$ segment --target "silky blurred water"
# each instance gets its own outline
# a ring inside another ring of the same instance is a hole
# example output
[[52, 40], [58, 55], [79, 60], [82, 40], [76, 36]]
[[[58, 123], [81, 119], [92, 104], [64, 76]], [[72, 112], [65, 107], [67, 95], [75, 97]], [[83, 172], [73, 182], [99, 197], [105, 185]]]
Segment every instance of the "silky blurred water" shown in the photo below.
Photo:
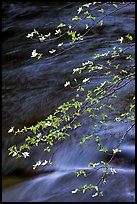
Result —
[[[60, 40], [42, 43], [28, 39], [25, 36], [35, 28], [44, 33], [53, 33], [60, 22], [71, 23], [71, 18], [76, 15], [76, 10], [80, 7], [82, 2], [28, 2], [4, 3], [3, 1], [2, 20], [3, 43], [2, 48], [3, 59], [2, 66], [2, 139], [3, 143], [2, 154], [3, 190], [3, 202], [72, 202], [134, 202], [135, 180], [134, 163], [135, 153], [134, 138], [135, 134], [134, 129], [130, 130], [124, 142], [121, 146], [122, 151], [121, 156], [114, 161], [112, 166], [117, 169], [117, 174], [111, 176], [107, 185], [101, 185], [104, 192], [104, 197], [92, 198], [91, 192], [76, 194], [71, 193], [72, 190], [85, 184], [85, 180], [96, 182], [101, 174], [101, 171], [91, 174], [89, 178], [78, 177], [73, 173], [79, 169], [84, 169], [88, 170], [87, 166], [90, 161], [96, 162], [107, 158], [100, 152], [98, 153], [97, 147], [93, 140], [82, 146], [79, 143], [82, 137], [91, 130], [91, 125], [85, 115], [81, 119], [84, 123], [84, 125], [71, 134], [71, 138], [61, 144], [56, 145], [57, 150], [52, 160], [58, 165], [47, 167], [39, 168], [35, 175], [32, 166], [37, 160], [48, 158], [42, 150], [43, 146], [32, 150], [33, 154], [27, 159], [23, 160], [21, 159], [17, 160], [8, 156], [7, 148], [11, 146], [15, 142], [19, 144], [23, 140], [23, 136], [15, 138], [7, 133], [10, 127], [22, 128], [24, 126], [35, 125], [38, 121], [43, 119], [50, 114], [60, 105], [64, 102], [71, 99], [75, 94], [74, 89], [64, 89], [64, 82], [70, 80], [72, 69], [80, 66], [82, 62], [89, 60], [94, 53], [103, 53], [108, 49], [112, 49], [116, 44], [116, 39], [121, 36], [131, 33], [134, 37], [135, 21], [135, 5], [132, 3], [123, 9], [105, 18], [104, 19], [104, 25], [101, 29], [97, 24], [92, 31], [88, 33], [84, 40], [74, 48], [63, 53], [51, 59], [44, 58], [37, 60], [30, 58], [32, 50], [36, 49], [49, 57], [48, 51], [60, 42]], [[98, 129], [98, 134], [107, 141], [108, 148], [114, 148], [123, 132], [126, 130], [128, 124], [119, 124], [110, 120], [106, 128]], [[122, 112], [130, 103], [130, 96], [134, 95], [135, 89], [134, 81], [131, 81], [125, 88], [119, 91], [118, 110]], [[94, 76], [91, 85], [91, 89], [102, 82], [105, 77], [101, 71], [99, 76]], [[84, 23], [80, 23], [77, 27], [78, 32], [85, 32]], [[63, 41], [66, 49], [68, 46], [68, 38], [64, 36]], [[115, 9], [105, 3], [104, 8], [108, 11]], [[130, 48], [129, 52], [134, 55], [134, 48]], [[108, 135], [112, 135], [108, 140]], [[12, 179], [13, 183], [9, 183]], [[122, 65], [122, 58], [120, 62]]]

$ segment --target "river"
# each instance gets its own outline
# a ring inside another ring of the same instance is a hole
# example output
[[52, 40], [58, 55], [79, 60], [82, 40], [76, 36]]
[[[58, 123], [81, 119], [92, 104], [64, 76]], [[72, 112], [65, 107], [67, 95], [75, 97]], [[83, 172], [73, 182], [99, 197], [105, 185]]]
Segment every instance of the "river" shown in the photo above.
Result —
[[[102, 173], [100, 169], [97, 174], [93, 173], [88, 178], [79, 177], [77, 178], [74, 172], [80, 169], [84, 169], [88, 171], [88, 162], [93, 161], [98, 161], [104, 157], [98, 150], [93, 140], [81, 146], [79, 142], [82, 136], [89, 131], [91, 125], [84, 115], [81, 120], [84, 121], [83, 127], [76, 130], [69, 139], [61, 144], [57, 144], [57, 150], [52, 161], [58, 166], [46, 168], [40, 168], [34, 173], [31, 166], [38, 160], [46, 158], [41, 147], [33, 150], [33, 154], [28, 158], [22, 161], [22, 159], [17, 160], [9, 156], [7, 148], [15, 143], [21, 143], [23, 137], [15, 137], [7, 132], [10, 127], [22, 128], [24, 126], [34, 125], [39, 121], [43, 119], [53, 112], [58, 106], [67, 101], [75, 95], [74, 89], [64, 89], [64, 83], [69, 80], [73, 69], [80, 66], [82, 62], [88, 61], [94, 53], [102, 53], [107, 49], [112, 49], [116, 44], [116, 39], [130, 32], [134, 37], [135, 27], [135, 5], [133, 2], [124, 8], [111, 15], [104, 18], [104, 25], [101, 29], [97, 24], [93, 29], [93, 31], [89, 32], [80, 44], [58, 56], [50, 58], [48, 51], [54, 47], [57, 43], [61, 43], [59, 40], [43, 43], [26, 38], [27, 34], [33, 31], [34, 27], [43, 33], [54, 32], [57, 26], [61, 21], [71, 25], [71, 18], [75, 16], [78, 8], [85, 2], [15, 2], [3, 2], [2, 9], [2, 36], [3, 40], [2, 49], [2, 144], [2, 159], [3, 189], [2, 196], [3, 202], [123, 202], [135, 202], [135, 196], [135, 133], [134, 129], [129, 131], [125, 140], [121, 146], [122, 152], [121, 157], [116, 158], [113, 163], [113, 167], [117, 170], [117, 174], [110, 176], [106, 185], [101, 185], [105, 196], [92, 198], [91, 192], [72, 194], [71, 191], [83, 185], [87, 181], [93, 181], [93, 184]], [[123, 134], [128, 124], [120, 124], [110, 120], [107, 127], [108, 128], [98, 129], [98, 134], [107, 140], [109, 148], [113, 148], [117, 142], [118, 138]], [[130, 102], [130, 98], [134, 95], [135, 89], [134, 81], [131, 81], [125, 88], [119, 91], [118, 110], [123, 110]], [[48, 56], [37, 61], [30, 57], [33, 49], [36, 49]], [[93, 82], [90, 87], [93, 88], [104, 80], [104, 78], [108, 79], [108, 76], [104, 76], [101, 71], [99, 76], [93, 77]], [[78, 32], [85, 32], [84, 23], [77, 24]], [[109, 13], [115, 7], [105, 4], [104, 7]], [[67, 50], [68, 44], [68, 39], [63, 36], [64, 45]], [[130, 53], [134, 55], [134, 48], [130, 48]], [[107, 135], [112, 135], [109, 141], [107, 139]], [[119, 63], [123, 63], [122, 58]]]

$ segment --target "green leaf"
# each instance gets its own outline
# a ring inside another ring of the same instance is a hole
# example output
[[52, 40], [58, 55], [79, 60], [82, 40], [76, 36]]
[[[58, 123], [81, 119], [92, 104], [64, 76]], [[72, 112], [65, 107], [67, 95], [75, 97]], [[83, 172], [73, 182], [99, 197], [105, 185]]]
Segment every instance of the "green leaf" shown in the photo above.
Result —
[[105, 120], [108, 116], [104, 113], [102, 113], [102, 119]]
[[40, 59], [42, 55], [43, 54], [38, 53], [37, 58]]
[[89, 8], [91, 4], [92, 6], [92, 3], [91, 3], [87, 3], [82, 6], [85, 7]]
[[103, 20], [100, 20], [99, 23], [100, 26], [104, 25], [103, 24]]
[[106, 106], [109, 108], [113, 111], [116, 109], [111, 105], [113, 104], [108, 105], [110, 106]]
[[97, 128], [98, 127], [98, 123], [96, 123], [92, 128], [93, 130]]
[[104, 167], [108, 168], [109, 164], [103, 161], [100, 162], [104, 165]]
[[33, 34], [34, 33], [35, 34], [39, 34], [39, 32], [34, 28]]
[[95, 59], [100, 57], [102, 55], [98, 54], [94, 54], [93, 57]]
[[134, 58], [130, 55], [127, 57], [125, 58], [128, 60], [134, 60]]
[[135, 115], [134, 117], [133, 115], [129, 117], [131, 120], [135, 120]]
[[83, 137], [81, 142], [80, 143], [80, 144], [84, 144], [86, 140], [91, 138], [93, 135], [87, 135]]
[[25, 140], [26, 141], [30, 141], [31, 139], [29, 135]]
[[123, 151], [117, 148], [115, 149], [113, 149], [113, 154], [115, 154], [120, 152]]
[[105, 153], [109, 150], [107, 148], [101, 148], [100, 151]]
[[121, 69], [120, 74], [125, 74], [123, 73], [127, 74], [129, 73], [125, 70], [122, 70]]
[[98, 190], [98, 186], [92, 186], [92, 188], [94, 188], [97, 192]]
[[104, 13], [104, 9], [102, 7], [99, 11], [98, 9], [98, 12], [103, 13]]
[[93, 17], [91, 14], [86, 17], [88, 20], [89, 18], [93, 20], [94, 22], [96, 18], [97, 17]]
[[130, 104], [130, 112], [134, 109], [135, 105], [136, 104]]
[[93, 188], [93, 186], [86, 184], [82, 187], [82, 191], [84, 194], [86, 190]]
[[77, 16], [73, 17], [75, 18], [72, 18], [73, 22], [75, 20], [83, 20]]
[[49, 146], [45, 148], [44, 151], [47, 151], [49, 153], [51, 150]]
[[102, 171], [107, 175], [110, 174], [107, 172], [109, 171], [105, 169], [105, 170]]
[[90, 27], [88, 26], [90, 25], [86, 24], [86, 30]]
[[60, 23], [57, 27], [57, 28], [64, 27], [67, 25], [63, 23]]
[[106, 184], [107, 182], [106, 178], [103, 178], [103, 183]]
[[93, 113], [89, 115], [91, 116], [89, 117], [96, 118], [97, 118], [97, 115], [94, 113]]
[[128, 34], [127, 36], [126, 34], [126, 38], [128, 38], [131, 42], [133, 39], [133, 37], [132, 36]]
[[77, 89], [77, 91], [84, 91], [85, 89], [81, 86], [80, 85]]
[[98, 144], [99, 140], [99, 136], [95, 136], [95, 140]]
[[78, 174], [77, 175], [78, 178], [81, 174], [82, 175], [85, 177], [87, 176], [86, 172], [84, 170], [80, 170], [74, 173]]
[[101, 164], [99, 163], [89, 162], [88, 167], [92, 166], [94, 168], [99, 165]]
[[89, 113], [91, 112], [92, 108], [88, 107], [85, 111]]
[[74, 129], [76, 129], [76, 128], [81, 126], [81, 123], [77, 123], [75, 124], [74, 125]]
[[118, 97], [113, 93], [111, 96], [111, 97], [116, 98]]

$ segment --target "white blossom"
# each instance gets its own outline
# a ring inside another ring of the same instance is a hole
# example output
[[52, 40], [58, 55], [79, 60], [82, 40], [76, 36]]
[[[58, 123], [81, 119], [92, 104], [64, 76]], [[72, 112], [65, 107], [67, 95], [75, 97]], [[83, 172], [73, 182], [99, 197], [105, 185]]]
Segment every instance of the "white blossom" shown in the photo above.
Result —
[[115, 149], [113, 149], [113, 153], [116, 154], [117, 152], [117, 150]]
[[86, 83], [88, 81], [89, 81], [90, 78], [86, 78], [81, 82]]
[[73, 71], [72, 75], [73, 73], [74, 75], [74, 73], [79, 71], [81, 69], [78, 68], [74, 68]]
[[41, 137], [42, 135], [43, 134], [39, 133], [38, 132], [37, 137]]
[[48, 120], [45, 124], [45, 125], [50, 126], [51, 126], [50, 120], [49, 122]]
[[35, 35], [32, 33], [27, 33], [29, 34], [25, 37], [30, 38], [31, 38]]
[[83, 7], [79, 7], [78, 11], [77, 9], [79, 15], [80, 12], [81, 14], [82, 8]]
[[124, 39], [122, 36], [120, 39], [117, 40], [121, 43], [122, 43]]
[[80, 190], [78, 189], [74, 189], [76, 190], [72, 190], [73, 195], [74, 194], [78, 192]]
[[46, 160], [45, 161], [41, 163], [41, 165], [45, 165], [49, 162]]
[[21, 154], [25, 157], [23, 158], [29, 157], [29, 152], [24, 152]]
[[13, 128], [12, 126], [8, 132], [9, 133], [14, 132], [14, 125]]
[[51, 35], [50, 31], [47, 35], [44, 36], [46, 37], [50, 37]]
[[93, 195], [91, 196], [94, 197], [98, 196], [98, 192], [97, 192]]
[[38, 54], [36, 51], [36, 49], [32, 51], [31, 56], [32, 57], [36, 57]]
[[48, 52], [52, 54], [56, 52], [56, 50], [54, 49], [53, 49]]
[[122, 150], [115, 148], [117, 149], [113, 149], [113, 153], [115, 154], [122, 151]]
[[[92, 5], [92, 3], [86, 3], [88, 4], [84, 4], [83, 6], [89, 8], [90, 5]], [[95, 3], [97, 2], [93, 2], [93, 6]]]
[[12, 156], [15, 157], [17, 154], [17, 152], [14, 152]]
[[59, 47], [63, 45], [63, 41], [62, 43], [59, 43], [58, 46]]
[[70, 85], [70, 81], [67, 81], [64, 85], [64, 87], [68, 87], [66, 86]]
[[117, 171], [113, 168], [110, 168], [112, 174], [114, 175], [116, 172]]
[[43, 36], [39, 38], [40, 42], [43, 42], [46, 38]]
[[82, 67], [83, 66], [90, 64], [93, 64], [93, 62], [88, 60], [87, 62], [82, 63]]
[[49, 162], [46, 160], [43, 162], [40, 160], [36, 162], [37, 163], [33, 165], [33, 169], [35, 170], [37, 166], [44, 165], [45, 165]]
[[61, 29], [59, 29], [55, 31], [55, 35], [60, 34], [61, 34]]
[[35, 170], [37, 166], [36, 164], [34, 165], [33, 166], [33, 170]]
[[101, 163], [95, 163], [92, 165], [93, 167], [94, 168], [100, 164]]
[[42, 163], [40, 159], [36, 164], [37, 166], [42, 165], [40, 164]]
[[97, 69], [101, 70], [103, 67], [102, 66], [98, 66]]

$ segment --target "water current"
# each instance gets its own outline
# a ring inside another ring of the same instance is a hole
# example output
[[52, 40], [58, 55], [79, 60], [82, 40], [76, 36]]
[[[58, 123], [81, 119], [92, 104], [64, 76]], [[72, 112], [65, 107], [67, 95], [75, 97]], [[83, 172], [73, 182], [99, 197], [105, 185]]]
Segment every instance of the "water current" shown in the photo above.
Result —
[[[7, 148], [15, 143], [22, 143], [23, 137], [15, 137], [7, 132], [10, 127], [22, 128], [24, 126], [34, 125], [39, 121], [43, 119], [53, 112], [58, 106], [72, 98], [75, 94], [74, 89], [64, 88], [64, 83], [71, 79], [71, 74], [73, 69], [80, 66], [82, 62], [90, 60], [92, 55], [96, 53], [101, 53], [116, 46], [118, 37], [127, 35], [129, 33], [134, 36], [135, 24], [135, 6], [133, 2], [129, 4], [122, 9], [104, 18], [104, 26], [96, 25], [85, 37], [83, 41], [73, 48], [57, 56], [50, 58], [48, 51], [63, 41], [66, 50], [69, 46], [68, 39], [65, 35], [60, 39], [51, 42], [43, 43], [26, 38], [26, 35], [31, 32], [35, 28], [41, 32], [46, 34], [50, 32], [54, 33], [57, 25], [61, 22], [68, 24], [72, 23], [71, 18], [77, 15], [77, 9], [85, 2], [15, 2], [3, 2], [2, 9], [2, 36], [3, 40], [2, 49], [2, 116], [2, 162], [3, 184], [3, 191], [2, 196], [3, 202], [103, 202], [135, 202], [135, 171], [134, 167], [135, 159], [135, 147], [134, 143], [135, 135], [134, 129], [130, 130], [121, 146], [122, 151], [121, 156], [115, 159], [112, 165], [118, 173], [108, 178], [107, 184], [101, 185], [105, 196], [92, 198], [91, 192], [72, 194], [71, 191], [85, 184], [86, 181], [95, 183], [103, 171], [99, 169], [95, 175], [94, 171], [88, 178], [81, 177], [76, 177], [75, 171], [82, 169], [89, 171], [88, 164], [91, 161], [97, 162], [101, 159], [105, 159], [102, 153], [98, 151], [95, 142], [92, 140], [82, 145], [79, 144], [80, 138], [91, 130], [91, 124], [84, 114], [81, 120], [85, 124], [73, 132], [68, 140], [56, 146], [57, 150], [54, 155], [53, 160], [56, 166], [38, 168], [35, 174], [32, 165], [38, 160], [45, 159], [47, 156], [42, 152], [43, 146], [33, 150], [33, 154], [29, 158], [16, 160], [8, 155]], [[128, 124], [122, 124], [109, 120], [107, 126], [97, 130], [98, 134], [107, 141], [108, 148], [114, 148], [118, 140], [127, 128]], [[126, 106], [130, 104], [130, 98], [134, 95], [135, 89], [133, 80], [126, 87], [118, 92], [119, 98], [117, 102], [119, 111], [126, 109]], [[101, 71], [99, 76], [94, 76], [91, 85], [91, 89], [100, 84], [105, 78], [109, 80], [109, 76], [104, 76]], [[38, 49], [45, 57], [39, 60], [30, 58], [32, 50]], [[90, 24], [91, 20], [86, 19], [76, 26], [78, 32], [85, 33], [85, 21]], [[116, 8], [111, 5], [105, 4], [101, 6], [109, 13]], [[128, 52], [135, 54], [133, 46]], [[119, 62], [123, 64], [122, 57]]]

